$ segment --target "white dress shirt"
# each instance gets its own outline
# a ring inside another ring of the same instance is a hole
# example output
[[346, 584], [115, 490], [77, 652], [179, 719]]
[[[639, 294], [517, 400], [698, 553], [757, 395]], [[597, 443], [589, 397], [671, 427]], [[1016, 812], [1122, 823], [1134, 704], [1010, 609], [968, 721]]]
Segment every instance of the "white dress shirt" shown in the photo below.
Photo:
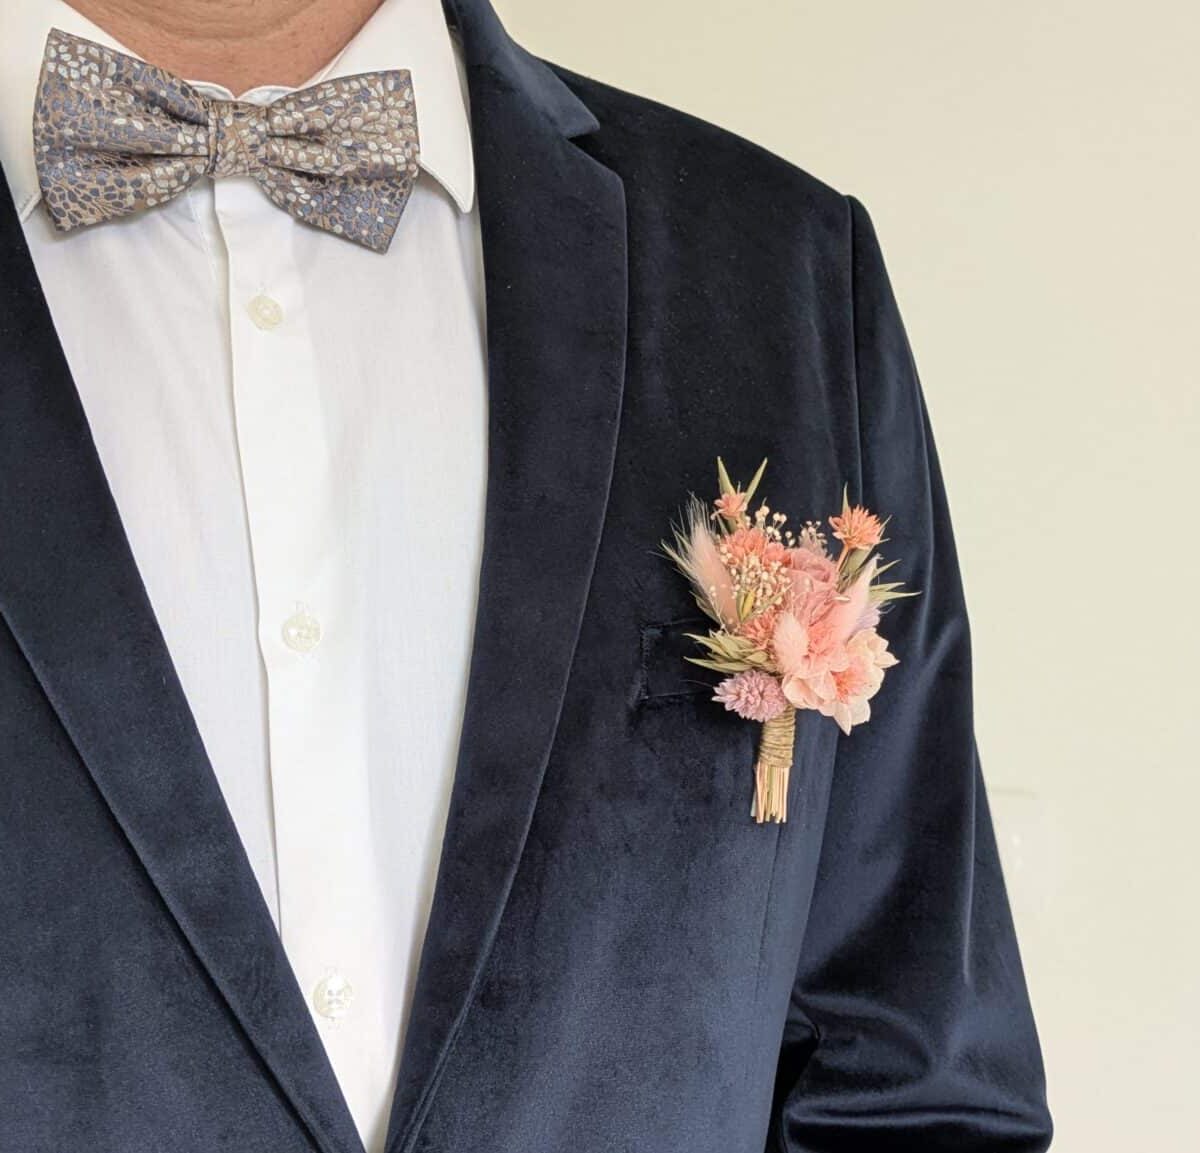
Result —
[[[0, 39], [0, 154], [37, 269], [138, 566], [226, 801], [367, 1149], [381, 1150], [402, 1038], [431, 897], [460, 730], [482, 542], [486, 444], [486, 388], [482, 265], [465, 81], [439, 0], [385, 0], [346, 48], [310, 81], [403, 66], [412, 72], [423, 168], [389, 251], [382, 255], [300, 223], [270, 203], [252, 177], [201, 180], [174, 201], [119, 220], [58, 235], [39, 206], [30, 124], [44, 40], [51, 26], [129, 51], [59, 0], [7, 0]], [[265, 104], [290, 88], [257, 87], [238, 98]], [[229, 100], [230, 91], [188, 76], [203, 92]]]

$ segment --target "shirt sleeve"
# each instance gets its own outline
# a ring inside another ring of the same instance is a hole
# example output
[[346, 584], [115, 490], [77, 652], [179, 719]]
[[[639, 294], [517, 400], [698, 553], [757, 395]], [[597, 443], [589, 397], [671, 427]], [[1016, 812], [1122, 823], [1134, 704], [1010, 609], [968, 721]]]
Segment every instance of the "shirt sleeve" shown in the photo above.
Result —
[[948, 505], [921, 384], [871, 219], [860, 201], [847, 195], [851, 222], [854, 330], [862, 492], [849, 497], [889, 520], [881, 555], [898, 563], [886, 576], [920, 595], [887, 605], [878, 628], [899, 660], [871, 702], [871, 718], [839, 739], [819, 872], [784, 1033], [769, 1148], [777, 1153], [1040, 1153], [1049, 1147], [1053, 1127], [1046, 1103], [1043, 1064], [1003, 878], [974, 734], [970, 634]]

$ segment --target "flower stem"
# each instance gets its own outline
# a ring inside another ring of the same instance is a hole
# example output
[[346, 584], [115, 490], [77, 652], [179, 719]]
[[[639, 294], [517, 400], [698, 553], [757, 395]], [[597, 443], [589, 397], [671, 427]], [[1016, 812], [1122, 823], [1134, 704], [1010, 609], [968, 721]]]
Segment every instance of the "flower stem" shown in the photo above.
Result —
[[757, 822], [774, 821], [782, 823], [787, 819], [787, 797], [789, 780], [794, 754], [796, 708], [788, 704], [782, 713], [763, 723], [755, 770], [756, 784], [753, 816]]

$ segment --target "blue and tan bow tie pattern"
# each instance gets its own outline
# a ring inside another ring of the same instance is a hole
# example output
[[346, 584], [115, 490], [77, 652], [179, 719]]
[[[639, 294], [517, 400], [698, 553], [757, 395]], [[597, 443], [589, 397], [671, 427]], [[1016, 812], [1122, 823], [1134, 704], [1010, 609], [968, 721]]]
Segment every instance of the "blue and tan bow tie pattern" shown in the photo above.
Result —
[[266, 105], [206, 97], [189, 83], [149, 63], [53, 28], [47, 39], [35, 104], [33, 130], [36, 165], [44, 204], [57, 230], [66, 231], [152, 207], [178, 195], [201, 177], [252, 176], [272, 202], [297, 219], [381, 252], [387, 250], [418, 175], [419, 137], [409, 70], [376, 71], [330, 80], [285, 95]]

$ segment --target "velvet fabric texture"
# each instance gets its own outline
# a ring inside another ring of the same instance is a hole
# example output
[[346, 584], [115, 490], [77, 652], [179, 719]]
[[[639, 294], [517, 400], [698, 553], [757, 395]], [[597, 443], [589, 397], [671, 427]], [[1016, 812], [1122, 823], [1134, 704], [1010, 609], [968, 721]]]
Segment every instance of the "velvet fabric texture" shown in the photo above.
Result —
[[[649, 1153], [1037, 1153], [1050, 1143], [1043, 1070], [973, 736], [970, 636], [947, 502], [924, 399], [873, 225], [862, 203], [742, 139], [678, 112], [537, 60], [513, 43], [483, 0], [445, 0], [464, 40], [486, 271], [490, 408], [487, 522], [466, 714], [441, 864], [391, 1118], [388, 1152]], [[0, 225], [0, 1152], [24, 1153], [354, 1153], [362, 1148], [235, 831], [135, 566], [15, 215], [5, 203]], [[756, 729], [710, 701], [712, 677], [682, 661], [686, 632], [701, 623], [682, 577], [655, 551], [688, 490], [711, 496], [718, 452], [742, 478], [769, 455], [765, 493], [798, 519], [839, 508], [842, 490], [892, 519], [883, 551], [919, 597], [897, 603], [881, 626], [902, 662], [886, 678], [868, 723], [843, 737], [830, 718], [800, 713], [787, 825], [757, 825], [749, 817]]]

